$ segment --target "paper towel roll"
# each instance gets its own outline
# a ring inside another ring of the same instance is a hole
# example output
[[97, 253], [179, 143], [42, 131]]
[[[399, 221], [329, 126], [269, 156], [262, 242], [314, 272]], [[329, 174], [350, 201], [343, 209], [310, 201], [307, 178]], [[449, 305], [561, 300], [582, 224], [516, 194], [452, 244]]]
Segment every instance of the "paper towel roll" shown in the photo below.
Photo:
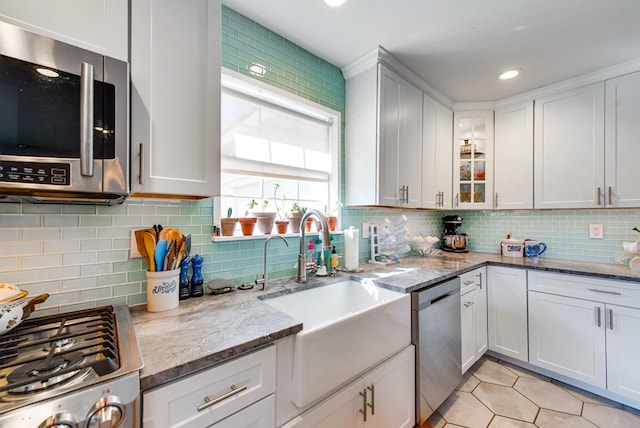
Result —
[[344, 231], [345, 253], [344, 259], [345, 261], [344, 265], [347, 270], [357, 270], [359, 266], [359, 230], [351, 226], [350, 228]]

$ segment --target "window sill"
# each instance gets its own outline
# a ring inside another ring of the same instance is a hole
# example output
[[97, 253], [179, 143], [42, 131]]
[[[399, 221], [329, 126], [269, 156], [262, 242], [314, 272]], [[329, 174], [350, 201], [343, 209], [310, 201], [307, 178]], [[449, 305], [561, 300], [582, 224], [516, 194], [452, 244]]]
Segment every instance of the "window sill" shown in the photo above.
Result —
[[[287, 238], [299, 238], [301, 234], [297, 233], [288, 233], [286, 234], [257, 235], [244, 236], [240, 235], [228, 236], [212, 236], [211, 242], [223, 242], [240, 241], [261, 240], [265, 240], [271, 236], [281, 236]], [[319, 234], [316, 230], [311, 232], [306, 232], [304, 237], [311, 236], [318, 236]], [[329, 232], [335, 235], [340, 234], [344, 234], [342, 230], [338, 231]]]

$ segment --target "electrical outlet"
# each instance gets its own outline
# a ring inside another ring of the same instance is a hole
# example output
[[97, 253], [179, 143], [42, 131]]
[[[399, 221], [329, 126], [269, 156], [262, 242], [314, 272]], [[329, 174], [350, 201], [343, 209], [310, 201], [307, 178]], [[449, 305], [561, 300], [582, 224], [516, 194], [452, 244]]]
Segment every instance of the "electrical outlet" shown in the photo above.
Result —
[[369, 223], [363, 223], [362, 226], [362, 237], [363, 239], [367, 239], [370, 238], [370, 232]]
[[135, 235], [135, 230], [131, 230], [130, 243], [130, 259], [135, 258], [142, 258], [142, 257], [138, 250]]
[[603, 225], [601, 224], [589, 224], [589, 238], [592, 239], [602, 239], [604, 238], [603, 229]]

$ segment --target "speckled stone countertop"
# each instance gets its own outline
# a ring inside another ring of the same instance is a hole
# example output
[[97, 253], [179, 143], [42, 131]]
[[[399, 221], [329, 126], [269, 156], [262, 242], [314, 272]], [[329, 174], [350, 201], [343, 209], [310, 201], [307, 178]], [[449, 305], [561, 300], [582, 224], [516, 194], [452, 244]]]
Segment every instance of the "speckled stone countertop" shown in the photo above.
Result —
[[484, 265], [497, 265], [542, 270], [634, 282], [640, 287], [640, 277], [633, 275], [628, 266], [622, 265], [540, 258], [514, 258], [485, 253], [441, 253], [432, 257], [403, 257], [400, 263], [386, 266], [362, 264], [363, 272], [355, 273], [341, 273], [335, 278], [310, 278], [308, 284], [302, 285], [295, 282], [295, 278], [272, 281], [267, 291], [261, 291], [256, 287], [251, 290], [233, 292], [221, 295], [207, 295], [203, 297], [181, 301], [178, 308], [164, 312], [148, 313], [145, 306], [132, 307], [131, 312], [137, 339], [144, 359], [144, 367], [141, 373], [141, 389], [145, 391], [199, 370], [297, 333], [302, 330], [302, 323], [262, 302], [263, 298], [319, 286], [346, 279], [372, 279], [379, 286], [402, 292], [412, 292]]

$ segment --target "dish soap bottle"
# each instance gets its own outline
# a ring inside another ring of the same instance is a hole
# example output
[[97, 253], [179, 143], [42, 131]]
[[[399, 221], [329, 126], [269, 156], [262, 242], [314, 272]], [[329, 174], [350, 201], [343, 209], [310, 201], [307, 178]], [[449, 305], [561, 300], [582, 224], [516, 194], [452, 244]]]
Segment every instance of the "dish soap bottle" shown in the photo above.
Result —
[[204, 258], [196, 254], [191, 260], [192, 267], [191, 288], [190, 297], [200, 297], [204, 295], [203, 283], [202, 268]]

